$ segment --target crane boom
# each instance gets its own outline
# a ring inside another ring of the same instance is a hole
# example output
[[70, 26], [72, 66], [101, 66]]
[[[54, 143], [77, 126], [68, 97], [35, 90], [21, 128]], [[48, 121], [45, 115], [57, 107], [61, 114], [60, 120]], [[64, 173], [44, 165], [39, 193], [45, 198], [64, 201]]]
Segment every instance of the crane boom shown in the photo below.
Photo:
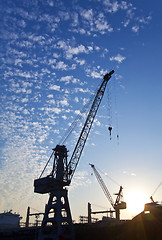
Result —
[[106, 74], [102, 83], [98, 90], [88, 115], [85, 123], [82, 130], [79, 138], [76, 145], [70, 160], [68, 166], [68, 170], [69, 180], [71, 180], [74, 174], [75, 170], [77, 166], [82, 153], [84, 147], [89, 134], [91, 128], [95, 117], [100, 104], [102, 99], [108, 82], [114, 72], [114, 70], [112, 70], [112, 71]]
[[99, 183], [107, 199], [108, 199], [114, 209], [114, 205], [115, 205], [110, 193], [105, 184], [103, 180], [93, 164], [89, 164], [92, 168]]

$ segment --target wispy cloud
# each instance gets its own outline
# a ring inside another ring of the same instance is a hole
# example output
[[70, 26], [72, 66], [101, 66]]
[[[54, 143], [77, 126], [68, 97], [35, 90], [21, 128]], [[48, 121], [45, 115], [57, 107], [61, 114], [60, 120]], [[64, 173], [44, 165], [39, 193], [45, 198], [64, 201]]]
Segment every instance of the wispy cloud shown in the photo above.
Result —
[[132, 27], [132, 31], [137, 33], [139, 31], [139, 27], [140, 26], [136, 25]]
[[89, 178], [88, 173], [87, 171], [77, 171], [73, 179], [73, 183], [71, 187], [71, 190], [75, 190], [75, 188], [79, 188], [78, 187], [90, 185], [91, 182]]
[[118, 54], [115, 56], [110, 57], [110, 61], [118, 61], [116, 62], [121, 63], [127, 58], [121, 55], [122, 54]]
[[[114, 33], [118, 34], [118, 28], [121, 31], [126, 28], [137, 33], [146, 25], [150, 23], [151, 19], [151, 15], [143, 16], [139, 15], [135, 8], [132, 4], [125, 1], [111, 1], [107, 0], [94, 2], [92, 7], [92, 1], [88, 1], [86, 7], [78, 1], [77, 2], [55, 1], [50, 0], [44, 1], [31, 1], [27, 2], [23, 0], [18, 4], [14, 1], [6, 1], [4, 9], [0, 2], [1, 15], [3, 14], [1, 21], [1, 36], [0, 34], [1, 56], [0, 76], [1, 82], [1, 137], [0, 146], [1, 158], [0, 162], [1, 198], [1, 211], [12, 208], [16, 211], [20, 209], [26, 209], [28, 203], [34, 204], [38, 204], [37, 198], [42, 199], [42, 196], [35, 195], [33, 192], [33, 179], [39, 176], [41, 170], [43, 169], [49, 154], [54, 145], [58, 143], [61, 137], [70, 124], [81, 111], [82, 107], [87, 103], [88, 99], [97, 86], [100, 80], [107, 71], [108, 66], [111, 66], [113, 60], [121, 64], [127, 57], [125, 53], [126, 46], [119, 46], [124, 48], [122, 56], [118, 51], [111, 49], [111, 38]], [[76, 173], [73, 183], [75, 187], [85, 184], [89, 184], [89, 180], [86, 171], [81, 171]], [[102, 127], [102, 118], [98, 117], [94, 123], [95, 128], [94, 133], [100, 134], [99, 127]], [[75, 131], [73, 142], [77, 139], [79, 132]], [[119, 17], [121, 21], [114, 21], [115, 16]], [[18, 200], [21, 206], [16, 205]]]
[[60, 91], [60, 86], [56, 85], [52, 85], [48, 88], [51, 90]]

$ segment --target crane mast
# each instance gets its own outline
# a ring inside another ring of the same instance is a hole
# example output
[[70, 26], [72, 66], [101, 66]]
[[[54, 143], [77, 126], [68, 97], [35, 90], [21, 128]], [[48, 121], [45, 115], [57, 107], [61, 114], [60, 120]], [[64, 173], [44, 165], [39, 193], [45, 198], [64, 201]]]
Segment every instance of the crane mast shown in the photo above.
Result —
[[123, 197], [122, 193], [122, 189], [123, 189], [121, 185], [119, 191], [117, 194], [114, 194], [118, 196], [117, 197], [115, 203], [114, 202], [110, 193], [101, 176], [93, 164], [89, 164], [92, 168], [97, 179], [106, 197], [110, 203], [113, 208], [114, 208], [116, 215], [116, 219], [120, 219], [120, 209], [126, 209], [126, 203], [122, 201], [121, 200], [122, 196]]
[[67, 149], [65, 145], [56, 145], [50, 158], [54, 157], [53, 168], [50, 174], [43, 178], [41, 173], [40, 178], [34, 180], [34, 192], [42, 194], [48, 193], [50, 194], [48, 204], [46, 204], [45, 212], [44, 216], [40, 230], [38, 240], [44, 240], [48, 239], [53, 240], [57, 240], [64, 239], [73, 240], [74, 238], [72, 219], [70, 209], [68, 198], [68, 192], [65, 186], [69, 186], [76, 169], [91, 128], [98, 109], [100, 105], [102, 99], [108, 82], [115, 70], [113, 70], [106, 74], [97, 92], [83, 127], [79, 138], [75, 147], [71, 158], [69, 164], [67, 159], [68, 155]]

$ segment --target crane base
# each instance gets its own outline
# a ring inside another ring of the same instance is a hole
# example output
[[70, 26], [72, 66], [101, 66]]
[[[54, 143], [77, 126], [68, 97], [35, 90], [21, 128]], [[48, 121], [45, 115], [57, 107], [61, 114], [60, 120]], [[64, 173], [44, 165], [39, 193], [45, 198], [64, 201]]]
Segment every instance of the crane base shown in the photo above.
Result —
[[65, 189], [60, 189], [52, 192], [50, 194], [49, 200], [47, 205], [46, 205], [44, 217], [43, 219], [41, 228], [38, 236], [38, 240], [47, 240], [45, 239], [52, 240], [58, 240], [62, 239], [66, 240], [66, 239], [70, 240], [74, 240], [74, 233], [72, 220], [69, 203], [68, 201], [67, 190]]

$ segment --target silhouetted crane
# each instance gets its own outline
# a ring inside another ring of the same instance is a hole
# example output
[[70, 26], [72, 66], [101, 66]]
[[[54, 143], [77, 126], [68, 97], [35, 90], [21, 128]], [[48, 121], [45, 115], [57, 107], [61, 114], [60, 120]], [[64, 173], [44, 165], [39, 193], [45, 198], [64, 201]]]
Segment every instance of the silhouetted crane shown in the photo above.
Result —
[[106, 197], [110, 203], [113, 208], [114, 208], [116, 215], [116, 219], [120, 219], [120, 209], [126, 209], [126, 202], [121, 201], [122, 196], [123, 198], [122, 189], [123, 189], [121, 185], [119, 191], [117, 194], [114, 195], [117, 195], [115, 203], [114, 202], [114, 201], [110, 193], [101, 176], [93, 164], [89, 164], [92, 168], [97, 179]]
[[[47, 239], [54, 240], [66, 239], [70, 240], [74, 238], [72, 219], [70, 209], [67, 193], [67, 189], [65, 187], [70, 185], [72, 178], [74, 174], [80, 158], [87, 139], [95, 117], [100, 104], [102, 99], [108, 82], [115, 70], [113, 70], [106, 74], [97, 92], [83, 127], [81, 133], [69, 162], [67, 158], [68, 157], [68, 153], [67, 149], [65, 145], [58, 145], [54, 148], [49, 161], [54, 155], [53, 167], [51, 172], [52, 173], [45, 177], [40, 177], [43, 175], [41, 174], [39, 179], [34, 180], [34, 192], [42, 194], [48, 193], [50, 194], [48, 203], [47, 203], [44, 216], [39, 234], [39, 240], [43, 240]], [[43, 170], [44, 171], [48, 163]]]

